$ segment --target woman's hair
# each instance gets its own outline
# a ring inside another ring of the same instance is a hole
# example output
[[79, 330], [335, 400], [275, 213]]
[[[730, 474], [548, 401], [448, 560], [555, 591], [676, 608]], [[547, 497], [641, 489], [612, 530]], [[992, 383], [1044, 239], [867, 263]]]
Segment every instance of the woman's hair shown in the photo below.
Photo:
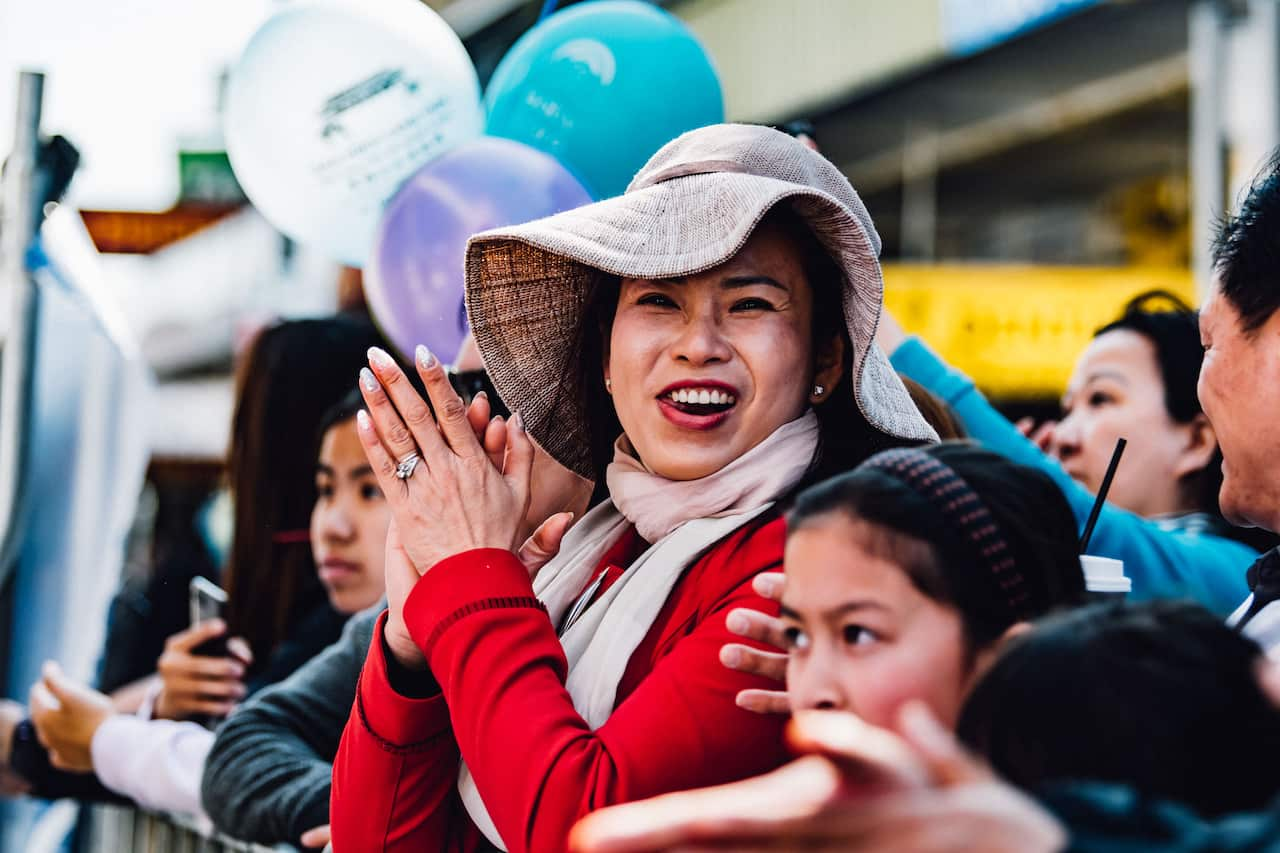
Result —
[[[902, 567], [923, 595], [959, 610], [971, 652], [986, 647], [1017, 622], [1038, 617], [1058, 607], [1082, 603], [1086, 588], [1078, 557], [1077, 526], [1072, 510], [1056, 484], [1045, 474], [964, 442], [950, 442], [929, 447], [877, 456], [860, 467], [799, 493], [787, 522], [791, 534], [834, 514], [870, 525], [874, 534], [865, 543]], [[901, 475], [888, 458], [901, 455], [913, 473]], [[972, 512], [983, 507], [990, 516], [979, 526], [971, 526]], [[992, 546], [1000, 541], [1000, 562], [986, 558]], [[963, 499], [967, 508], [961, 516], [952, 511], [952, 505]]]
[[[784, 203], [772, 208], [756, 227], [776, 227], [792, 241], [801, 260], [805, 276], [813, 292], [813, 316], [812, 339], [815, 352], [837, 336], [843, 338], [843, 369], [839, 382], [824, 394], [825, 402], [814, 407], [819, 421], [819, 450], [800, 488], [851, 468], [878, 450], [912, 444], [874, 429], [857, 406], [852, 387], [853, 348], [845, 326], [843, 292], [845, 284], [841, 269], [801, 216]], [[604, 385], [601, 371], [620, 293], [620, 278], [600, 272], [591, 286], [576, 347], [571, 347], [559, 393], [580, 394], [586, 416], [592, 467], [602, 474], [613, 457], [613, 444], [623, 430]], [[604, 487], [602, 475], [596, 479], [597, 498]], [[806, 370], [806, 382], [812, 378]]]
[[[1150, 290], [1136, 296], [1127, 303], [1117, 319], [1099, 328], [1094, 334], [1095, 338], [1112, 331], [1125, 330], [1134, 332], [1146, 338], [1153, 346], [1163, 386], [1166, 412], [1175, 423], [1187, 424], [1203, 413], [1197, 394], [1197, 385], [1204, 352], [1200, 337], [1197, 312], [1175, 294], [1162, 290]], [[1187, 498], [1201, 511], [1219, 515], [1218, 496], [1222, 480], [1221, 454], [1218, 450], [1208, 465], [1187, 477], [1185, 488]]]
[[[1204, 352], [1200, 338], [1197, 312], [1175, 294], [1159, 289], [1140, 293], [1128, 302], [1117, 319], [1099, 328], [1094, 334], [1095, 338], [1112, 331], [1127, 330], [1143, 336], [1152, 344], [1163, 385], [1165, 408], [1171, 419], [1178, 424], [1188, 424], [1204, 412], [1196, 392]], [[1208, 464], [1184, 478], [1183, 488], [1184, 498], [1198, 511], [1208, 514], [1221, 523], [1215, 532], [1263, 550], [1275, 544], [1275, 538], [1268, 533], [1232, 527], [1220, 516], [1219, 495], [1223, 478], [1221, 449], [1216, 449]]]
[[321, 415], [316, 434], [316, 452], [312, 455], [318, 458], [320, 445], [323, 441], [325, 435], [334, 427], [354, 419], [359, 411], [366, 405], [359, 386], [353, 386], [345, 396], [331, 406]]
[[900, 379], [922, 416], [935, 430], [941, 440], [962, 440], [968, 437], [959, 417], [952, 407], [937, 395], [914, 380], [904, 375], [899, 374]]
[[843, 339], [843, 362], [840, 377], [834, 388], [826, 389], [823, 403], [814, 407], [819, 423], [819, 448], [814, 460], [799, 488], [816, 483], [851, 469], [876, 452], [884, 449], [915, 444], [883, 433], [870, 425], [856, 402], [853, 384], [853, 346], [848, 335], [844, 311], [844, 275], [837, 263], [802, 217], [785, 204], [772, 208], [757, 227], [772, 226], [790, 237], [800, 256], [805, 276], [813, 292], [812, 346], [815, 352], [837, 337]]
[[1151, 602], [1140, 604], [1099, 604], [1048, 620], [1011, 644], [975, 688], [961, 714], [960, 737], [986, 757], [1002, 776], [1022, 788], [1034, 789], [1061, 779], [1125, 783], [1142, 795], [1175, 800], [1209, 816], [1264, 807], [1280, 792], [1280, 712], [1260, 689], [1255, 676], [1263, 658], [1257, 644], [1225, 626], [1219, 618], [1191, 603]]
[[1203, 411], [1198, 399], [1196, 390], [1203, 354], [1196, 311], [1175, 294], [1159, 289], [1144, 292], [1132, 298], [1124, 307], [1119, 317], [1096, 330], [1094, 338], [1115, 330], [1133, 331], [1146, 337], [1154, 347], [1164, 389], [1165, 406], [1171, 418], [1180, 423], [1188, 423]]
[[366, 364], [368, 347], [385, 344], [372, 323], [362, 318], [340, 316], [332, 318], [281, 322], [262, 331], [244, 354], [237, 375], [237, 399], [228, 458], [228, 482], [234, 505], [234, 524], [228, 563], [221, 578], [229, 597], [227, 619], [230, 631], [245, 637], [258, 661], [262, 663], [286, 634], [289, 624], [303, 609], [324, 600], [306, 533], [315, 501], [314, 472], [316, 447], [312, 440], [322, 415], [354, 386], [359, 369]]

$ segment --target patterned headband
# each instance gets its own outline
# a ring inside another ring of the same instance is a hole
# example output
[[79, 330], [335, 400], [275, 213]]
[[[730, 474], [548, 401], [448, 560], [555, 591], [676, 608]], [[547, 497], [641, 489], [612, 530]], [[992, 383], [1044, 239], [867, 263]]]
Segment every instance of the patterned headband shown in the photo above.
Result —
[[1030, 618], [1030, 590], [998, 523], [978, 494], [954, 469], [920, 449], [900, 448], [878, 453], [861, 465], [862, 469], [882, 472], [904, 484], [926, 501], [953, 530], [957, 541], [970, 552], [977, 566], [984, 567], [993, 587], [1016, 621]]

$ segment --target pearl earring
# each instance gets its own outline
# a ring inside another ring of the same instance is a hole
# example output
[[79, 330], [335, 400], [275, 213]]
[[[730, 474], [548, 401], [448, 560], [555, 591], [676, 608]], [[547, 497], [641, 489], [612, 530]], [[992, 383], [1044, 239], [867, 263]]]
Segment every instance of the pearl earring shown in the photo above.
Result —
[[606, 390], [611, 392], [612, 388], [612, 383], [610, 378], [606, 378], [605, 381]]
[[825, 391], [824, 385], [818, 384], [814, 386], [813, 393], [814, 396], [822, 396]]

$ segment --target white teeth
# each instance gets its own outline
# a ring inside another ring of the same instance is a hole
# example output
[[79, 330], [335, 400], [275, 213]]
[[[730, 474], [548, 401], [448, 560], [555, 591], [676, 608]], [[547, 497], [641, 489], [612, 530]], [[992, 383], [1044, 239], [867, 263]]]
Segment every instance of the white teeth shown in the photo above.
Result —
[[683, 388], [670, 392], [669, 397], [673, 402], [690, 404], [711, 405], [732, 405], [736, 403], [736, 397], [728, 393], [719, 390]]

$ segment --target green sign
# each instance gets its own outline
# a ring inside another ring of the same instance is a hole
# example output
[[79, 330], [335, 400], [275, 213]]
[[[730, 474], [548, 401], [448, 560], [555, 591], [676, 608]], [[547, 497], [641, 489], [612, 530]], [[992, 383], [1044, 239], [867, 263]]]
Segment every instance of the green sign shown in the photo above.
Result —
[[226, 151], [179, 151], [180, 186], [180, 202], [227, 204], [243, 202], [247, 199], [234, 174]]

